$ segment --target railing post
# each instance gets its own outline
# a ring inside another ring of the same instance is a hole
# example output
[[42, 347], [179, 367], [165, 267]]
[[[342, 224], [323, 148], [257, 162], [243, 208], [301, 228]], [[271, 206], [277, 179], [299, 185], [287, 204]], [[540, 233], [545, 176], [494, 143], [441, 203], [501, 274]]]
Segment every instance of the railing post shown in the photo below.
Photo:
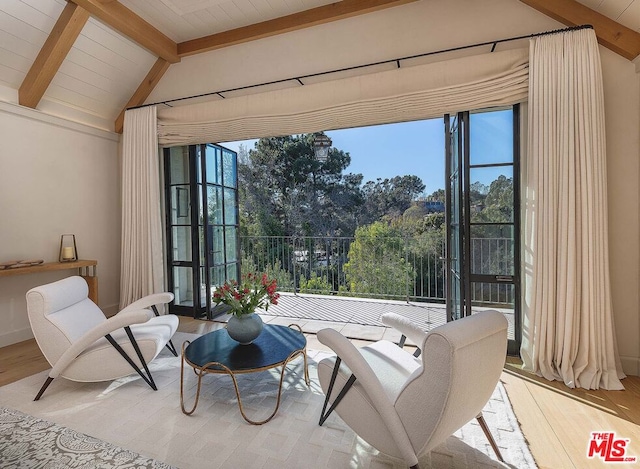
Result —
[[404, 242], [405, 264], [405, 284], [406, 302], [409, 303], [409, 269], [407, 268], [409, 264], [408, 259], [408, 238], [405, 234], [404, 238]]
[[293, 294], [297, 294], [299, 290], [299, 288], [297, 280], [297, 273], [298, 265], [296, 257], [296, 243], [297, 239], [294, 235], [294, 237], [292, 237], [293, 259]]

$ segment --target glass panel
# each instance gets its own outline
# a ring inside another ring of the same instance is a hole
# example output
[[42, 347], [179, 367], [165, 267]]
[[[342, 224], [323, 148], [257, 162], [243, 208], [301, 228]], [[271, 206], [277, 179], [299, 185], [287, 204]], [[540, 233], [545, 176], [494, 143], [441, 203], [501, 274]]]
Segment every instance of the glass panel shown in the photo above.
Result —
[[511, 163], [513, 160], [513, 111], [510, 109], [501, 111], [482, 112], [470, 114], [470, 164], [475, 165], [491, 163]]
[[202, 189], [202, 185], [198, 183], [197, 187], [198, 201], [198, 224], [200, 225], [204, 225], [204, 213], [203, 206]]
[[210, 253], [210, 264], [222, 264], [225, 262], [224, 257], [224, 228], [221, 226], [217, 226], [209, 225], [208, 228], [209, 240], [211, 244]]
[[213, 186], [208, 186], [207, 189], [208, 211], [208, 220], [209, 224], [220, 224], [220, 225], [224, 223], [223, 214], [223, 201], [222, 197], [223, 191], [221, 187]]
[[230, 227], [226, 226], [225, 229], [226, 238], [225, 236], [226, 248], [226, 263], [238, 261], [237, 250], [237, 229], [234, 227]]
[[230, 280], [238, 280], [238, 274], [237, 263], [232, 263], [234, 264], [228, 264], [226, 270], [227, 279]]
[[[206, 246], [204, 242], [204, 227], [199, 225], [198, 229], [199, 241], [200, 241], [199, 246], [199, 250], [200, 258], [199, 263], [200, 265], [204, 265], [205, 261], [206, 250]], [[204, 281], [204, 277], [200, 277], [203, 279]]]
[[201, 292], [200, 299], [201, 307], [206, 307], [206, 302], [207, 298], [206, 297], [207, 293], [206, 284], [206, 269], [202, 266], [200, 270], [201, 288]]
[[447, 148], [449, 164], [447, 169], [448, 173], [449, 194], [446, 203], [446, 208], [449, 214], [449, 220], [447, 246], [447, 255], [450, 263], [447, 275], [447, 303], [448, 319], [459, 319], [463, 313], [462, 308], [461, 274], [462, 262], [460, 249], [461, 231], [460, 220], [461, 216], [460, 183], [460, 170], [461, 156], [459, 144], [460, 128], [460, 123], [457, 116], [452, 118], [447, 132], [448, 142]]
[[496, 309], [504, 314], [508, 321], [508, 340], [515, 340], [515, 321], [514, 314], [515, 308], [514, 304], [515, 296], [515, 286], [512, 284], [480, 283], [474, 282], [471, 285], [472, 305], [472, 314], [489, 308]]
[[190, 225], [190, 197], [189, 186], [170, 186], [171, 196], [171, 224], [175, 225], [177, 224]]
[[[514, 249], [513, 226], [471, 226], [471, 274], [499, 275], [514, 275]], [[485, 236], [488, 234], [494, 236]]]
[[172, 261], [186, 261], [188, 262], [192, 260], [192, 253], [191, 230], [190, 226], [172, 226], [172, 240], [173, 252]]
[[228, 187], [236, 187], [236, 154], [232, 152], [227, 150], [222, 150], [223, 171], [224, 185]]
[[210, 268], [212, 288], [222, 285], [226, 280], [225, 274], [226, 270], [224, 265], [219, 266], [215, 266]]
[[236, 190], [232, 189], [224, 188], [224, 225], [237, 225], [236, 214]]
[[173, 267], [173, 284], [174, 302], [176, 305], [187, 306], [193, 306], [193, 272], [191, 267]]
[[497, 167], [470, 168], [470, 193], [471, 223], [486, 222], [498, 223], [513, 222], [513, 166], [501, 166]]
[[203, 150], [202, 145], [196, 145], [195, 147], [196, 163], [196, 180], [198, 184], [202, 184], [203, 183], [202, 170]]
[[189, 169], [188, 146], [182, 147], [172, 147], [169, 149], [170, 157], [170, 167], [169, 184], [182, 184], [189, 183]]
[[220, 148], [210, 145], [206, 145], [206, 182], [210, 184], [215, 184], [222, 185], [222, 169], [221, 152]]

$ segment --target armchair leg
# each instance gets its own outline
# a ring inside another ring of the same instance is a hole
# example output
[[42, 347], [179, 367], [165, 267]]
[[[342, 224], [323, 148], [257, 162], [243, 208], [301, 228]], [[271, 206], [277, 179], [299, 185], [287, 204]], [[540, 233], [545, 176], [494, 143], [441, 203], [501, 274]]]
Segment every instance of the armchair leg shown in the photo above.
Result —
[[50, 384], [54, 379], [55, 378], [49, 377], [48, 376], [45, 382], [37, 394], [34, 400], [34, 401], [38, 401], [44, 392]]
[[124, 327], [138, 356], [144, 368], [146, 376], [114, 339], [109, 333], [105, 337], [110, 343], [140, 376], [154, 391], [157, 390], [155, 383], [146, 363], [129, 327]]
[[322, 426], [326, 420], [343, 398], [356, 380], [356, 376], [352, 374], [347, 381], [330, 407], [328, 411], [326, 410], [329, 402], [341, 362], [340, 357], [336, 357], [336, 361], [334, 367], [331, 378], [326, 394], [326, 396], [319, 422], [319, 426]]
[[166, 348], [169, 349], [172, 354], [176, 357], [178, 356], [177, 352], [174, 345], [170, 339], [166, 345]]
[[481, 412], [476, 418], [484, 433], [496, 455], [499, 461], [504, 463], [504, 460], [498, 447]]

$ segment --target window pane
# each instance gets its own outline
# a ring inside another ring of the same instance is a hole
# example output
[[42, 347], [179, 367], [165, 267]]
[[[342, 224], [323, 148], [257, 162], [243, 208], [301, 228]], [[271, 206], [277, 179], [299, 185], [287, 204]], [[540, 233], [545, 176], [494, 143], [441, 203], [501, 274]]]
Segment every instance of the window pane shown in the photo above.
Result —
[[226, 239], [226, 262], [234, 262], [238, 260], [237, 251], [237, 231], [235, 227], [225, 227]]
[[210, 269], [212, 287], [214, 288], [217, 286], [223, 285], [226, 280], [225, 275], [225, 265], [215, 266]]
[[206, 302], [207, 298], [206, 297], [207, 293], [206, 288], [206, 270], [203, 266], [200, 270], [200, 280], [201, 284], [200, 287], [201, 291], [200, 298], [200, 306], [202, 307], [206, 307]]
[[470, 129], [470, 165], [501, 163], [509, 163], [513, 162], [513, 110], [509, 110], [473, 113], [469, 115]]
[[499, 275], [514, 275], [514, 247], [513, 226], [507, 225], [502, 226], [471, 226], [471, 274]]
[[236, 187], [236, 154], [224, 149], [222, 152], [223, 163], [224, 181], [224, 185], [228, 187]]
[[210, 184], [215, 184], [222, 185], [222, 170], [221, 151], [218, 147], [207, 145], [206, 148], [206, 182]]
[[229, 280], [240, 280], [236, 277], [238, 277], [237, 263], [232, 263], [234, 264], [228, 264], [227, 267], [226, 273], [228, 281]]
[[222, 207], [223, 202], [222, 195], [222, 188], [214, 186], [207, 186], [208, 198], [207, 196], [208, 204], [208, 218], [209, 224], [224, 224]]
[[174, 226], [172, 229], [172, 239], [173, 253], [172, 260], [177, 261], [186, 261], [188, 262], [192, 260], [191, 226]]
[[190, 225], [190, 197], [189, 186], [170, 186], [171, 200], [171, 225], [179, 224]]
[[[204, 229], [203, 225], [198, 227], [199, 241], [200, 241], [199, 245], [199, 249], [200, 259], [199, 261], [200, 265], [203, 265], [205, 261], [206, 250], [206, 246], [204, 242]], [[200, 277], [203, 278], [204, 280], [204, 277]]]
[[224, 228], [221, 226], [215, 226], [209, 225], [209, 236], [211, 244], [210, 253], [210, 259], [212, 264], [223, 264], [224, 262]]
[[173, 267], [173, 282], [174, 304], [184, 306], [193, 306], [193, 282], [192, 267]]
[[196, 159], [195, 157], [196, 177], [196, 181], [198, 184], [202, 184], [202, 150], [201, 145], [196, 145], [195, 148], [195, 153]]
[[180, 184], [189, 183], [189, 168], [188, 147], [172, 147], [169, 149], [170, 157], [170, 167], [169, 184]]
[[197, 197], [198, 201], [197, 206], [198, 204], [198, 224], [203, 226], [204, 222], [203, 197], [202, 196], [202, 185], [198, 183], [197, 188], [197, 192], [198, 196]]
[[236, 190], [232, 189], [224, 188], [224, 205], [225, 209], [224, 214], [224, 225], [233, 225], [237, 224], [236, 215]]
[[470, 189], [471, 223], [486, 222], [498, 223], [513, 222], [513, 166], [492, 167], [470, 168]]

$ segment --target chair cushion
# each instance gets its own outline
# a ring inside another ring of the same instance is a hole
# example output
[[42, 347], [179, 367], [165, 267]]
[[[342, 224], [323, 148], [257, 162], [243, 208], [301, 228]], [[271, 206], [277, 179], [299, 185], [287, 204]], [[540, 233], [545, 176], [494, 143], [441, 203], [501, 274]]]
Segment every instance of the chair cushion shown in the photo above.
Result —
[[[136, 373], [105, 338], [101, 338], [85, 349], [70, 366], [61, 375], [68, 379], [85, 382], [100, 381], [115, 379]], [[151, 362], [160, 352], [175, 332], [178, 326], [179, 318], [174, 315], [163, 315], [165, 316], [154, 317], [144, 324], [132, 325], [131, 330], [146, 362]], [[119, 329], [111, 334], [113, 338], [127, 353], [140, 368], [141, 364], [133, 347], [124, 329]]]
[[400, 393], [410, 376], [422, 366], [422, 361], [395, 344], [386, 340], [382, 340], [363, 347], [359, 349], [364, 358], [374, 371], [381, 383], [390, 401], [395, 402], [397, 397]]

